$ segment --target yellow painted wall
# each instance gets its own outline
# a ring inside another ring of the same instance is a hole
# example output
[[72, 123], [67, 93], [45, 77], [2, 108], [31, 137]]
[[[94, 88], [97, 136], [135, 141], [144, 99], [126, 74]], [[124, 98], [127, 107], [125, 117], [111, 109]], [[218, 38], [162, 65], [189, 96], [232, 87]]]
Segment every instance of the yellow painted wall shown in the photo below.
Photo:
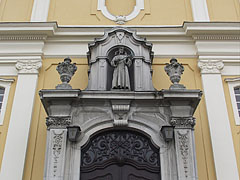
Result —
[[[57, 21], [61, 25], [117, 25], [116, 23], [104, 17], [100, 11], [97, 11], [97, 0], [67, 0], [69, 1], [61, 0], [51, 0], [49, 12], [48, 21]], [[134, 19], [126, 23], [126, 25], [182, 25], [184, 21], [192, 21], [192, 14], [191, 9], [190, 0], [144, 0], [145, 4], [145, 9]], [[135, 4], [135, 0], [106, 0], [106, 5], [111, 13], [115, 15], [128, 15], [132, 10]]]
[[34, 0], [0, 0], [0, 22], [14, 22], [23, 21], [25, 22], [30, 21], [32, 11], [33, 1]]
[[9, 79], [13, 79], [15, 80], [11, 85], [9, 93], [8, 100], [6, 108], [5, 115], [3, 123], [3, 125], [0, 125], [0, 168], [1, 170], [2, 159], [3, 157], [5, 144], [8, 130], [9, 122], [10, 120], [11, 110], [13, 102], [14, 96], [17, 80], [17, 78], [15, 77], [7, 77], [5, 76], [0, 78]]
[[207, 3], [209, 15], [211, 21], [240, 21], [240, 4], [239, 0], [207, 0]]
[[[39, 96], [37, 95], [31, 127], [28, 146], [27, 155], [24, 173], [24, 180], [34, 179], [35, 180], [43, 180], [44, 164], [45, 151], [46, 135], [46, 129], [45, 120], [46, 114], [40, 102]], [[196, 149], [198, 168], [199, 180], [216, 180], [213, 158], [211, 146], [209, 130], [205, 107], [203, 98], [194, 116], [197, 118], [197, 124], [195, 128]], [[43, 62], [43, 66], [40, 72], [39, 77], [38, 90], [55, 88], [58, 83], [60, 83], [59, 76], [56, 70], [57, 63], [64, 60], [62, 59], [44, 59]], [[201, 84], [200, 73], [197, 66], [197, 59], [178, 59], [184, 65], [185, 69], [181, 82], [189, 89], [202, 89]], [[155, 88], [160, 89], [168, 89], [170, 85], [170, 81], [164, 70], [165, 63], [169, 62], [169, 59], [154, 59], [153, 72], [153, 80]], [[82, 89], [86, 88], [88, 79], [87, 74], [88, 67], [86, 59], [71, 59], [77, 63], [78, 69], [72, 79], [70, 83], [74, 88], [78, 88]]]
[[240, 126], [237, 126], [235, 122], [231, 99], [229, 90], [228, 83], [224, 81], [224, 79], [229, 78], [234, 78], [237, 76], [223, 76], [222, 79], [224, 90], [226, 101], [227, 107], [230, 123], [231, 128], [232, 132], [234, 146], [236, 157], [238, 169], [239, 173], [240, 171]]

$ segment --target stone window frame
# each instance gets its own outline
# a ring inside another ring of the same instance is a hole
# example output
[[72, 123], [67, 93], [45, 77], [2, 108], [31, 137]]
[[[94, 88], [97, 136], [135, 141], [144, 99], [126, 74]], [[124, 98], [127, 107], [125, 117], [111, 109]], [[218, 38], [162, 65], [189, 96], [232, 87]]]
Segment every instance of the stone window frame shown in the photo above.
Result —
[[236, 78], [226, 78], [225, 80], [228, 84], [229, 91], [232, 105], [233, 112], [236, 125], [240, 125], [240, 116], [238, 110], [237, 104], [236, 97], [234, 90], [234, 88], [239, 87], [240, 87], [240, 77]]
[[5, 90], [3, 95], [3, 99], [2, 104], [0, 115], [0, 126], [2, 126], [4, 121], [5, 114], [7, 107], [8, 99], [11, 86], [12, 82], [14, 82], [14, 79], [10, 79], [0, 78], [0, 87], [4, 88]]

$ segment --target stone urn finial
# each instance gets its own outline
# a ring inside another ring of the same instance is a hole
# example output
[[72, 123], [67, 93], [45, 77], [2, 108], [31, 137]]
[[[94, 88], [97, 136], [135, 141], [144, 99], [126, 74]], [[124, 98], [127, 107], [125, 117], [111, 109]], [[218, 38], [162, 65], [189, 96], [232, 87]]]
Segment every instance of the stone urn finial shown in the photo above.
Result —
[[181, 63], [180, 65], [177, 60], [178, 59], [172, 58], [170, 61], [170, 65], [168, 62], [166, 65], [164, 69], [165, 69], [165, 71], [170, 78], [171, 82], [173, 83], [170, 87], [170, 89], [184, 89], [185, 87], [184, 85], [180, 84], [179, 83], [179, 82], [181, 78], [182, 73], [183, 75], [184, 68]]
[[60, 75], [60, 78], [62, 82], [62, 84], [58, 84], [56, 87], [56, 89], [72, 89], [71, 85], [68, 84], [70, 81], [76, 70], [77, 70], [76, 63], [71, 64], [71, 59], [68, 57], [64, 59], [64, 62], [59, 63], [56, 69]]

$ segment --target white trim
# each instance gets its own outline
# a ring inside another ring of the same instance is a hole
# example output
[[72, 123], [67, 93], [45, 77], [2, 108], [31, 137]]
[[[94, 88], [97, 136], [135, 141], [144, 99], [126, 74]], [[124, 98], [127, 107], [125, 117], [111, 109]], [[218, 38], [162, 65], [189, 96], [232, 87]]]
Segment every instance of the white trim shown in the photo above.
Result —
[[136, 5], [134, 7], [133, 11], [128, 15], [124, 16], [120, 15], [116, 15], [116, 16], [111, 14], [108, 10], [106, 6], [106, 4], [105, 0], [98, 0], [98, 3], [97, 10], [101, 11], [104, 16], [109, 19], [116, 22], [118, 24], [123, 24], [127, 21], [129, 21], [133, 19], [139, 14], [141, 10], [144, 10], [144, 0], [136, 0]]
[[240, 117], [239, 117], [237, 105], [235, 96], [234, 89], [236, 87], [240, 87], [240, 78], [227, 78], [224, 80], [228, 83], [229, 91], [231, 99], [232, 107], [234, 115], [234, 117], [236, 125], [240, 125]]
[[204, 22], [210, 21], [209, 15], [208, 13], [208, 9], [207, 5], [206, 0], [191, 0], [191, 4], [193, 17], [194, 21], [206, 21]]
[[49, 8], [50, 4], [50, 0], [34, 0], [33, 8], [32, 9], [31, 22], [47, 22]]
[[[14, 98], [8, 130], [4, 151], [4, 155], [3, 157], [1, 170], [0, 179], [8, 179], [15, 180], [23, 178], [24, 167], [27, 148], [28, 139], [30, 128], [35, 97], [38, 77], [37, 67], [40, 68], [39, 64], [40, 58], [36, 63], [22, 60], [17, 62], [23, 64], [25, 63], [27, 65], [21, 67], [17, 66], [20, 71], [18, 77]], [[31, 67], [28, 63], [32, 63]]]
[[1, 110], [0, 117], [0, 126], [3, 125], [5, 113], [7, 106], [8, 98], [11, 85], [15, 80], [13, 79], [8, 79], [0, 78], [0, 87], [6, 88], [5, 89], [3, 99]]
[[236, 180], [240, 178], [239, 177], [234, 148], [231, 129], [229, 120], [225, 98], [221, 75], [218, 71], [219, 71], [223, 68], [219, 66], [218, 67], [219, 61], [212, 62], [212, 64], [207, 69], [211, 69], [213, 67], [213, 71], [205, 71], [208, 65], [210, 61], [199, 61], [202, 63], [206, 63], [205, 66], [200, 66], [202, 73], [202, 81], [205, 98], [208, 119], [211, 137], [215, 166], [217, 179], [220, 180], [232, 179]]

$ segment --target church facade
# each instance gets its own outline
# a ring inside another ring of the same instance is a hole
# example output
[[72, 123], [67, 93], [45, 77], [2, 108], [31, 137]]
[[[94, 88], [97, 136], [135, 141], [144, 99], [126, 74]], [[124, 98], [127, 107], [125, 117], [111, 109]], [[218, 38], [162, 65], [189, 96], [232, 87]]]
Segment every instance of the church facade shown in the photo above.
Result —
[[96, 0], [87, 1], [75, 0], [66, 1], [32, 0], [1, 0], [0, 5], [0, 146], [0, 179], [16, 180], [21, 179], [45, 180], [110, 179], [159, 179], [166, 180], [189, 179], [212, 180], [239, 179], [240, 159], [239, 151], [240, 147], [240, 99], [240, 39], [239, 4], [237, 0], [166, 1], [138, 0], [134, 1]]

